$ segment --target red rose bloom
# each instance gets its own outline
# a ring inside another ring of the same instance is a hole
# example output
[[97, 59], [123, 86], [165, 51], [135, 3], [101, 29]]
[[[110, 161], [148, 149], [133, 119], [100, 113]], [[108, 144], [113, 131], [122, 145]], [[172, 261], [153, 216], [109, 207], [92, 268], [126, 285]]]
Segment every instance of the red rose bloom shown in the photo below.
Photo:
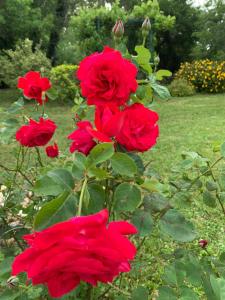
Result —
[[46, 284], [52, 297], [60, 297], [74, 289], [82, 280], [92, 285], [96, 285], [98, 281], [105, 283], [110, 282], [122, 272], [129, 272], [131, 268], [129, 262], [134, 259], [136, 252], [135, 246], [129, 240], [126, 235], [134, 234], [138, 232], [133, 225], [125, 221], [110, 222], [107, 226], [108, 218], [108, 211], [105, 209], [96, 214], [88, 216], [76, 217], [64, 222], [56, 224], [40, 232], [36, 232], [32, 234], [24, 236], [29, 246], [26, 250], [15, 258], [12, 267], [12, 275], [16, 275], [21, 272], [26, 272], [33, 285], [42, 284]]
[[82, 95], [87, 98], [87, 103], [90, 105], [111, 105], [111, 104], [119, 106], [124, 104], [129, 98], [130, 94], [135, 92], [137, 88], [137, 80], [136, 82], [137, 68], [128, 60], [123, 58], [120, 52], [109, 47], [105, 47], [102, 53], [95, 53], [85, 58], [81, 63], [77, 72], [77, 76], [81, 83]]
[[91, 150], [96, 144], [96, 143], [93, 139], [93, 137], [91, 133], [89, 132], [92, 128], [92, 124], [88, 121], [81, 121], [76, 123], [78, 128], [68, 136], [68, 139], [74, 140], [73, 141], [70, 147], [70, 152], [72, 153], [77, 150], [78, 151], [86, 155], [88, 155]]
[[57, 157], [59, 155], [59, 151], [58, 146], [55, 142], [54, 145], [49, 145], [51, 146], [46, 147], [45, 151], [46, 149], [46, 152], [47, 156], [53, 158]]
[[53, 135], [57, 127], [53, 121], [49, 119], [46, 120], [42, 118], [41, 117], [39, 123], [34, 120], [30, 119], [30, 120], [28, 125], [23, 125], [16, 133], [16, 140], [20, 142], [21, 145], [29, 147], [43, 146], [47, 144], [49, 142]]
[[43, 103], [43, 101], [46, 102], [47, 98], [44, 92], [48, 90], [51, 86], [49, 79], [44, 77], [44, 78], [41, 77], [39, 72], [31, 71], [30, 71], [23, 77], [19, 77], [17, 87], [21, 89], [23, 89], [23, 93], [25, 97], [32, 99], [35, 99], [41, 106]]
[[114, 116], [110, 124], [116, 124], [116, 129], [113, 130], [116, 131], [115, 137], [118, 143], [122, 145], [129, 151], [138, 151], [143, 152], [148, 150], [154, 145], [159, 134], [158, 126], [156, 123], [158, 119], [157, 113], [148, 109], [141, 104], [135, 103]]

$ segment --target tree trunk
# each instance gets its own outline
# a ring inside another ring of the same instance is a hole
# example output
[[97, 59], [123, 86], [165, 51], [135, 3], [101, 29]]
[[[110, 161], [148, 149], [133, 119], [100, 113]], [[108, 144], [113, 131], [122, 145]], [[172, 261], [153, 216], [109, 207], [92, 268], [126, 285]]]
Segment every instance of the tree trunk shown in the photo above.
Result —
[[58, 43], [60, 39], [60, 34], [63, 28], [66, 26], [68, 13], [69, 9], [69, 0], [58, 0], [57, 3], [55, 12], [55, 16], [53, 25], [52, 30], [50, 34], [49, 47], [48, 45], [47, 55], [51, 60], [53, 65], [55, 64], [56, 60], [56, 50]]

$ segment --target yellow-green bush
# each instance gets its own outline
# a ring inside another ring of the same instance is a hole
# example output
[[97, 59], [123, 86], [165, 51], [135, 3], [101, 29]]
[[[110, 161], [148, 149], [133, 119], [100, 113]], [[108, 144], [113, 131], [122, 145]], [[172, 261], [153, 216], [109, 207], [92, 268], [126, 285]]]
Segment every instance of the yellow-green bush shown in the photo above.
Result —
[[192, 84], [193, 84], [197, 91], [202, 91], [212, 93], [216, 93], [225, 92], [225, 61], [220, 62], [218, 61], [213, 61], [207, 59], [201, 60], [194, 61], [190, 63], [186, 62], [181, 64], [180, 68], [176, 74], [176, 78], [183, 78], [187, 80]]
[[79, 96], [79, 93], [77, 84], [76, 79], [76, 75], [77, 65], [67, 65], [63, 64], [55, 67], [51, 69], [50, 75], [50, 79], [52, 83], [53, 88], [56, 89], [57, 93], [57, 100], [66, 103], [74, 101], [75, 98]]
[[175, 78], [168, 87], [168, 88], [170, 92], [171, 96], [177, 97], [181, 97], [190, 96], [194, 94], [195, 94], [195, 89], [193, 85], [190, 82], [183, 78]]

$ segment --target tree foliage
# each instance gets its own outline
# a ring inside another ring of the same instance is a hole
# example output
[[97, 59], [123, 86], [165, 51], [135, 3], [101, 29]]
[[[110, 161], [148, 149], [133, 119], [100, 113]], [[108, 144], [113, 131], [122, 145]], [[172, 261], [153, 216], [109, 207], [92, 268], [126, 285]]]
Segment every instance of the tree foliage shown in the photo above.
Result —
[[176, 21], [174, 26], [171, 30], [167, 30], [164, 32], [160, 32], [157, 36], [157, 51], [159, 54], [161, 62], [161, 66], [173, 71], [178, 69], [181, 62], [189, 60], [191, 51], [195, 43], [196, 39], [193, 34], [197, 28], [198, 15], [198, 11], [196, 8], [192, 7], [190, 2], [186, 0], [182, 0], [178, 1], [174, 0], [159, 0], [160, 9], [167, 15], [171, 15], [176, 17]]
[[208, 58], [214, 60], [225, 60], [225, 2], [222, 0], [213, 1], [209, 0], [206, 5], [205, 10], [201, 11], [198, 22], [197, 31], [193, 34], [197, 40], [197, 42], [192, 52], [192, 58], [203, 59]]

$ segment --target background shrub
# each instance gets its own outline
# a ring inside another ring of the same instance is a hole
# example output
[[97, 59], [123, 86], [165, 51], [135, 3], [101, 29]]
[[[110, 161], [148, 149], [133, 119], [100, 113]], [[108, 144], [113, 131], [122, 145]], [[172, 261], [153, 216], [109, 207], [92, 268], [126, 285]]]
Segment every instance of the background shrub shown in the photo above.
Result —
[[212, 61], [208, 59], [203, 60], [199, 60], [188, 63], [188, 62], [181, 64], [180, 68], [176, 75], [177, 78], [184, 78], [194, 85], [197, 90], [212, 93], [217, 93], [225, 91], [225, 61], [220, 62], [216, 61]]
[[177, 97], [191, 96], [192, 95], [195, 93], [195, 89], [193, 85], [185, 79], [181, 78], [175, 78], [172, 82], [168, 87], [169, 90], [171, 95]]
[[16, 87], [18, 77], [25, 75], [25, 73], [31, 70], [36, 71], [41, 71], [43, 75], [47, 76], [51, 68], [51, 64], [49, 59], [46, 56], [40, 49], [40, 46], [36, 46], [33, 50], [33, 42], [28, 39], [23, 40], [25, 41], [20, 41], [16, 46], [15, 50], [6, 50], [2, 51], [2, 55], [0, 57], [0, 66], [1, 64], [0, 73], [0, 80], [1, 84], [10, 87]]
[[76, 80], [75, 73], [78, 67], [75, 65], [67, 65], [63, 64], [55, 67], [51, 69], [50, 75], [50, 79], [54, 88], [57, 92], [57, 98], [56, 96], [57, 101], [58, 101], [66, 103], [71, 102], [78, 96], [79, 96], [78, 86], [76, 84]]

